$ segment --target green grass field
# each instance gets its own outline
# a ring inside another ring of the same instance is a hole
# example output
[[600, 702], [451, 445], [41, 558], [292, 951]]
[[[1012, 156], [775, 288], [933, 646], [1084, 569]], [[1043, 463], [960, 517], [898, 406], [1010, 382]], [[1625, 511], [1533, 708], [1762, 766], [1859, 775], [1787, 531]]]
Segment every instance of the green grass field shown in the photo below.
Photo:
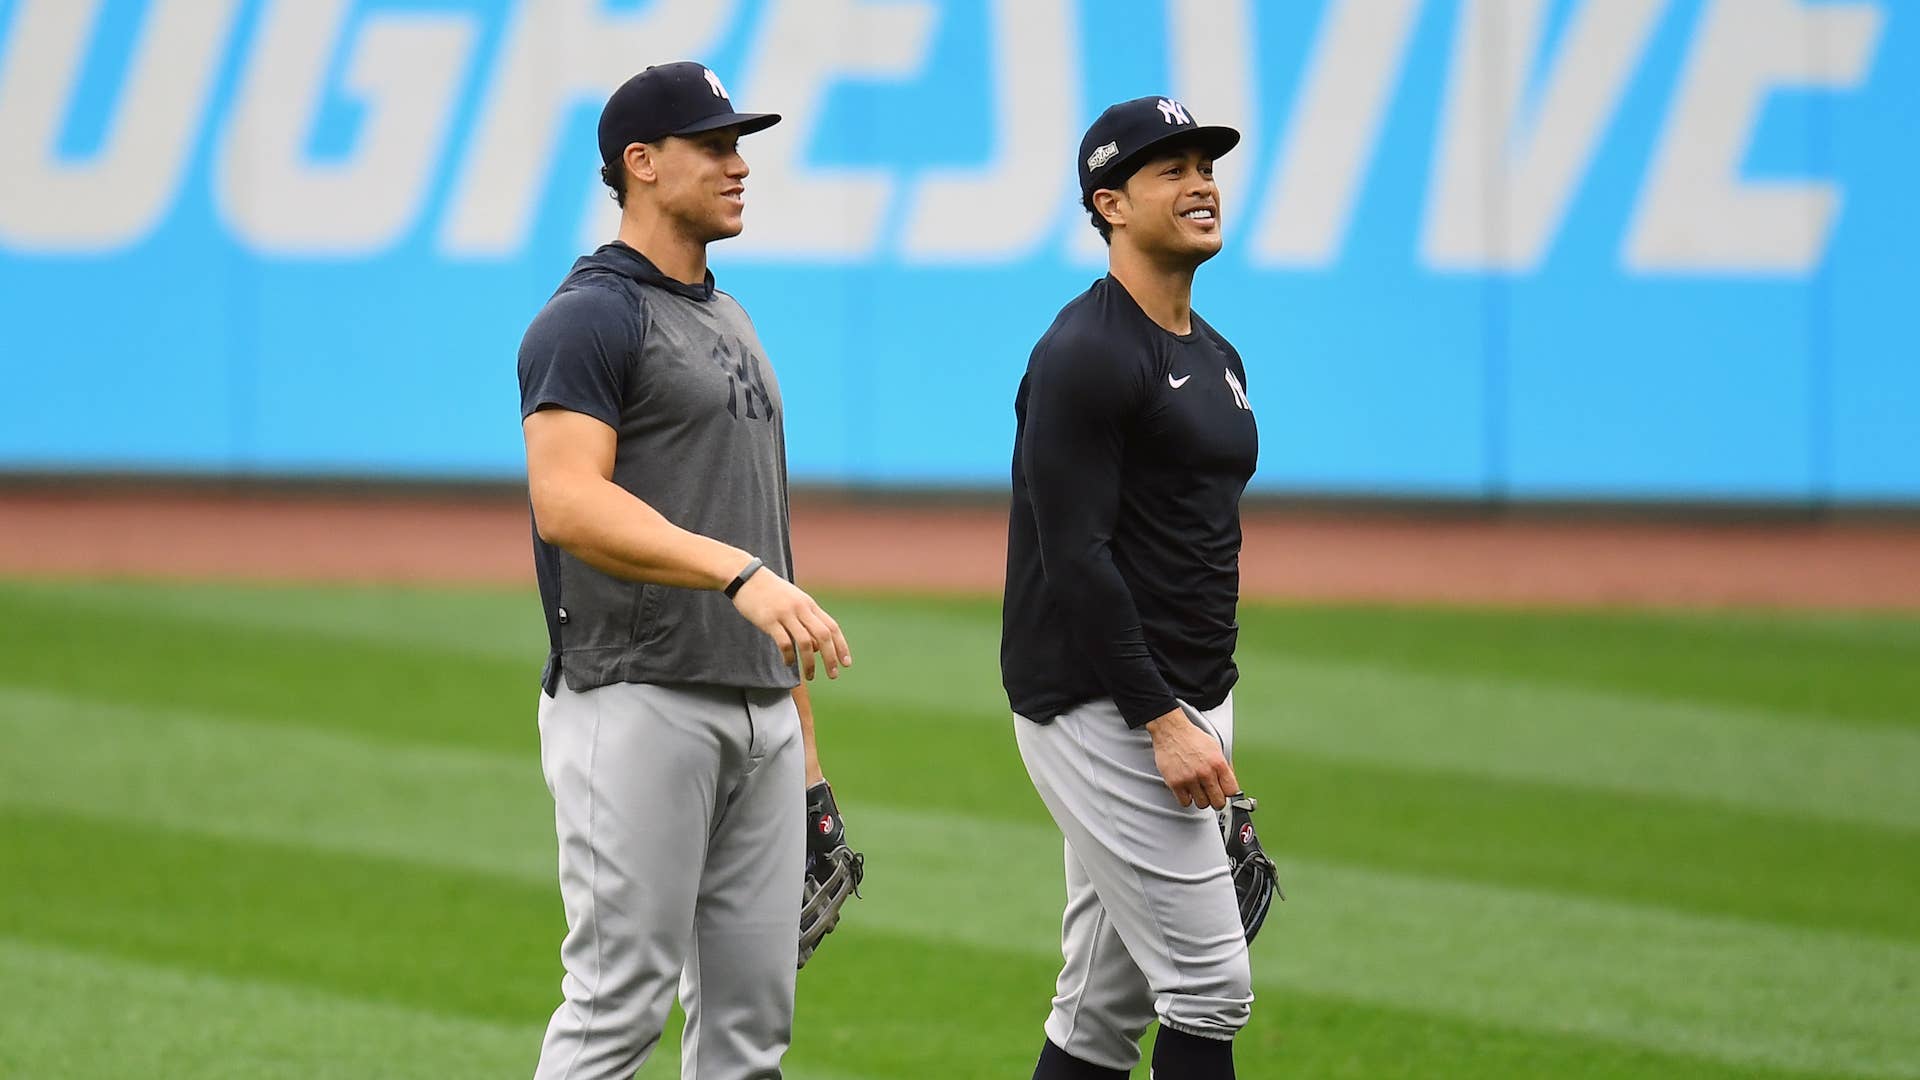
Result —
[[[1289, 892], [1255, 949], [1257, 1003], [1239, 1053], [1242, 1077], [1920, 1077], [1920, 618], [1767, 614], [1536, 614], [1254, 606], [1244, 612], [1237, 763]], [[525, 1077], [558, 991], [561, 914], [533, 718], [542, 631], [535, 601], [521, 592], [0, 584], [0, 1077]], [[790, 1075], [805, 1080], [1027, 1076], [1057, 961], [1060, 843], [1021, 770], [997, 681], [994, 603], [839, 597], [828, 604], [848, 629], [859, 663], [846, 680], [816, 690], [824, 760], [870, 870], [867, 894], [803, 976]], [[678, 1075], [670, 1042], [641, 1075]]]

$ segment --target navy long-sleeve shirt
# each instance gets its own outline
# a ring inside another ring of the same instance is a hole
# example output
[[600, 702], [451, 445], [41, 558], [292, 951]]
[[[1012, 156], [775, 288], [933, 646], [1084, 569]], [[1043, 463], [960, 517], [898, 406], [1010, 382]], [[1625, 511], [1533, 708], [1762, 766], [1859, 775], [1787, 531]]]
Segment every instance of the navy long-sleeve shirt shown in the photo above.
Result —
[[1034, 349], [1018, 392], [1001, 658], [1003, 681], [1015, 714], [1043, 723], [1088, 700], [1111, 697], [1130, 726], [1142, 725], [1176, 708], [1176, 697], [1202, 710], [1220, 704], [1234, 685], [1241, 495], [1256, 466], [1258, 442], [1242, 361], [1231, 345], [1195, 313], [1190, 334], [1177, 336], [1151, 321], [1117, 280], [1108, 276], [1066, 306]]

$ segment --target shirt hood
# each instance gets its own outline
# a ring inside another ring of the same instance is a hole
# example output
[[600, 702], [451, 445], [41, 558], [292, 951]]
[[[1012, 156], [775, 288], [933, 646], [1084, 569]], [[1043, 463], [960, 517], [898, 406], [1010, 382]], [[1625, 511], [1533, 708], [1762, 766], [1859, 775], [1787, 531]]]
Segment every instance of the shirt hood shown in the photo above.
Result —
[[674, 279], [663, 272], [643, 254], [622, 242], [617, 240], [603, 245], [594, 252], [579, 259], [573, 268], [575, 272], [585, 269], [598, 269], [620, 274], [645, 284], [664, 289], [695, 300], [710, 300], [715, 293], [714, 276], [709, 268], [702, 283], [690, 284]]

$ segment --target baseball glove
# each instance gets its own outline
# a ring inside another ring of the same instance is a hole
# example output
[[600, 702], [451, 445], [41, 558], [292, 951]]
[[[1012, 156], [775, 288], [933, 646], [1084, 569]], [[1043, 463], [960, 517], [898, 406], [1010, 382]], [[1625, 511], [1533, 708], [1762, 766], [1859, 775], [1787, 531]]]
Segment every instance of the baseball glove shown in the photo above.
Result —
[[1246, 940], [1251, 944], [1264, 922], [1274, 897], [1286, 899], [1278, 881], [1276, 864], [1265, 853], [1255, 832], [1251, 817], [1258, 804], [1255, 799], [1241, 792], [1230, 797], [1226, 808], [1217, 812], [1227, 853], [1229, 870], [1233, 881]]
[[857, 897], [864, 872], [864, 855], [850, 849], [845, 840], [845, 823], [837, 808], [830, 786], [823, 780], [806, 791], [807, 861], [805, 870], [798, 950], [798, 967], [803, 968], [823, 940], [836, 927], [843, 906], [850, 897]]

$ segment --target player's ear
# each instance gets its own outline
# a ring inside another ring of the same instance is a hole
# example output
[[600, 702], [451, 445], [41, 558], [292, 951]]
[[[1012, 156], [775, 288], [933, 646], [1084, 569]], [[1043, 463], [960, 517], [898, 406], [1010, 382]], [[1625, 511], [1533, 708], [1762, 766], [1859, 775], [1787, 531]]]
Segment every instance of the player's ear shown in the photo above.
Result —
[[658, 178], [655, 158], [656, 148], [648, 144], [635, 142], [628, 145], [623, 153], [624, 163], [630, 177], [644, 183], [654, 183]]
[[1096, 189], [1092, 194], [1093, 208], [1112, 225], [1118, 226], [1125, 223], [1125, 201], [1123, 192], [1113, 189]]

